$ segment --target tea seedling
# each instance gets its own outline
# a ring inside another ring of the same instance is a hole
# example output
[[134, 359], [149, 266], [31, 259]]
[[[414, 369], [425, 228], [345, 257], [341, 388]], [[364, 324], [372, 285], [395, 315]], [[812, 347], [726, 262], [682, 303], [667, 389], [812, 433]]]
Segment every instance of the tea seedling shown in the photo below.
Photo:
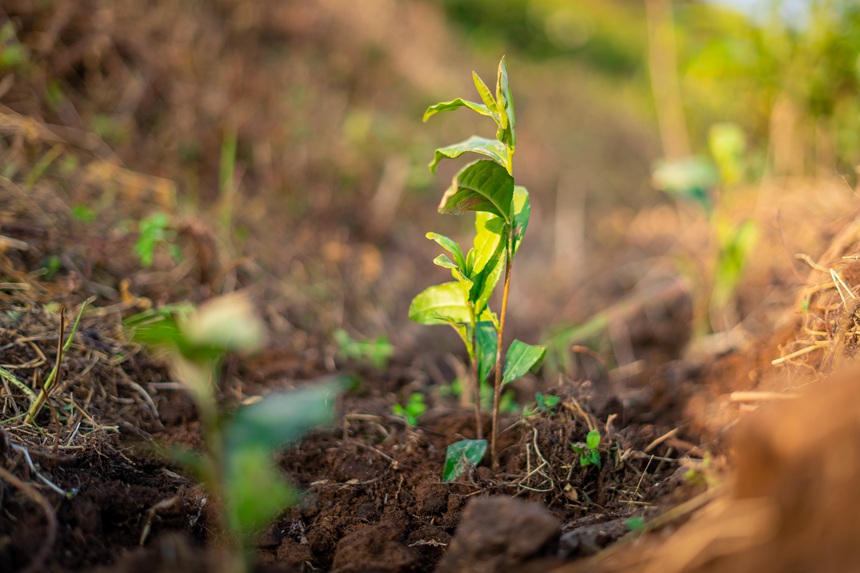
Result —
[[587, 435], [585, 444], [571, 444], [572, 450], [579, 455], [580, 465], [584, 467], [593, 465], [598, 467], [602, 466], [600, 455], [598, 450], [601, 439], [598, 430], [590, 430]]
[[409, 426], [416, 426], [418, 417], [426, 411], [426, 406], [423, 394], [416, 392], [411, 394], [408, 402], [405, 406], [395, 403], [392, 407], [392, 411], [394, 415], [403, 418]]
[[298, 500], [298, 493], [281, 475], [274, 462], [274, 451], [295, 441], [310, 428], [331, 421], [333, 397], [343, 388], [339, 380], [305, 389], [273, 394], [230, 415], [219, 409], [216, 397], [218, 375], [221, 361], [230, 352], [246, 353], [259, 349], [263, 341], [263, 325], [253, 312], [249, 300], [241, 295], [228, 295], [206, 303], [193, 313], [169, 314], [149, 313], [130, 318], [127, 323], [133, 330], [135, 339], [163, 352], [169, 361], [173, 375], [194, 400], [204, 430], [205, 450], [200, 456], [181, 451], [176, 457], [200, 475], [209, 494], [216, 500], [220, 519], [219, 528], [238, 555], [233, 569], [246, 570], [252, 535], [287, 507]]
[[[409, 312], [411, 320], [423, 324], [446, 324], [454, 328], [465, 344], [470, 361], [474, 396], [477, 437], [482, 438], [480, 387], [494, 369], [492, 432], [490, 441], [491, 459], [496, 462], [496, 442], [502, 387], [540, 364], [545, 354], [545, 347], [528, 345], [518, 340], [512, 342], [503, 361], [502, 354], [507, 307], [513, 261], [527, 229], [530, 213], [529, 195], [524, 187], [515, 185], [512, 160], [516, 147], [515, 113], [506, 64], [504, 58], [499, 62], [495, 95], [474, 71], [472, 79], [483, 103], [469, 101], [459, 98], [429, 106], [424, 115], [424, 122], [437, 113], [465, 107], [492, 119], [497, 127], [495, 139], [473, 136], [461, 142], [437, 149], [429, 166], [432, 173], [442, 159], [459, 157], [465, 153], [473, 153], [487, 158], [471, 162], [457, 172], [450, 187], [444, 193], [438, 208], [439, 213], [460, 215], [468, 211], [475, 212], [475, 234], [471, 248], [466, 253], [453, 239], [431, 232], [426, 235], [447, 252], [434, 259], [435, 264], [451, 271], [454, 281], [430, 287], [414, 297]], [[488, 303], [504, 274], [500, 315], [490, 311]]]

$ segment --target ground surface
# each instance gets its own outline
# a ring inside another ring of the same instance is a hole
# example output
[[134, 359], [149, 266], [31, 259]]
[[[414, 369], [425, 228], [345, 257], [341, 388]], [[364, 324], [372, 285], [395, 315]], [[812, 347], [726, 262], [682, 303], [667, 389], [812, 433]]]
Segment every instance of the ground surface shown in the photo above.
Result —
[[[855, 570], [859, 561], [839, 504], [855, 504], [857, 421], [843, 405], [857, 403], [849, 375], [807, 400], [840, 363], [857, 352], [858, 228], [853, 193], [840, 181], [774, 181], [733, 194], [721, 204], [730, 219], [755, 218], [763, 232], [734, 299], [715, 316], [701, 304], [713, 271], [713, 241], [705, 218], [683, 205], [656, 204], [646, 193], [604, 199], [583, 225], [585, 238], [564, 232], [585, 216], [558, 191], [534, 192], [535, 214], [514, 290], [513, 337], [550, 343], [551, 354], [544, 368], [512, 385], [512, 406], [502, 417], [498, 468], [484, 462], [452, 483], [441, 481], [447, 444], [476, 435], [475, 417], [451, 388], [465, 368], [451, 332], [409, 324], [404, 313], [411, 296], [434, 280], [425, 230], [457, 228], [435, 215], [436, 187], [423, 166], [435, 143], [413, 130], [430, 90], [459, 86], [446, 65], [457, 45], [438, 10], [424, 2], [367, 2], [368, 10], [333, 9], [326, 1], [304, 7], [225, 0], [201, 7], [178, 1], [150, 11], [130, 2], [6, 2], [3, 7], [28, 58], [0, 77], [0, 378], [0, 561], [3, 571], [208, 571], [224, 563], [206, 490], [168, 452], [171, 446], [203, 447], [196, 407], [162, 361], [132, 340], [122, 321], [137, 313], [241, 290], [251, 295], [269, 333], [264, 352], [224, 363], [218, 401], [227, 410], [272, 391], [308, 386], [344, 373], [358, 382], [338, 400], [336, 421], [278, 455], [278, 465], [305, 496], [256, 537], [254, 559], [259, 571], [726, 571], [760, 571], [779, 554], [780, 570]], [[594, 104], [581, 127], [598, 125], [605, 137], [577, 165], [555, 166], [565, 149], [524, 127], [522, 177], [540, 189], [562, 185], [576, 168], [616, 189], [636, 188], [647, 171], [649, 135]], [[395, 344], [394, 357], [380, 365], [345, 356], [332, 336], [336, 327], [363, 341], [385, 333]], [[66, 336], [86, 300], [78, 331], [62, 358], [48, 407], [29, 424], [25, 414], [57, 361], [58, 334]], [[522, 116], [546, 127], [559, 121], [545, 103], [562, 98], [563, 82], [535, 96], [524, 90]], [[141, 220], [157, 212], [167, 217], [149, 265], [139, 255]], [[572, 448], [591, 430], [599, 430], [601, 466], [583, 466]], [[428, 409], [413, 426], [392, 412], [415, 392], [424, 394]], [[527, 69], [533, 86], [559, 74], [548, 64]], [[595, 315], [606, 320], [580, 340], [570, 329]], [[560, 398], [552, 408], [536, 409], [536, 392]], [[383, 32], [391, 18], [399, 22], [397, 39]]]

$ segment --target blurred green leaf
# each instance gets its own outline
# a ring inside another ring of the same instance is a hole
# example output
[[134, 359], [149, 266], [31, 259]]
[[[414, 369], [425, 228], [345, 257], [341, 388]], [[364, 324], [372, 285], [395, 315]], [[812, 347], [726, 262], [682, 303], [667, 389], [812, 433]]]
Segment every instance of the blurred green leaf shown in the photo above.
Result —
[[332, 422], [334, 414], [333, 408], [336, 396], [348, 386], [346, 377], [339, 378], [307, 388], [270, 394], [263, 397], [259, 402], [240, 408], [226, 427], [224, 434], [225, 448], [229, 451], [253, 446], [267, 448], [271, 451], [282, 448], [295, 442], [311, 428]]
[[653, 183], [656, 188], [663, 191], [698, 203], [706, 213], [710, 213], [713, 207], [709, 192], [720, 184], [719, 174], [713, 163], [702, 157], [690, 157], [681, 160], [667, 161], [662, 161], [653, 172]]

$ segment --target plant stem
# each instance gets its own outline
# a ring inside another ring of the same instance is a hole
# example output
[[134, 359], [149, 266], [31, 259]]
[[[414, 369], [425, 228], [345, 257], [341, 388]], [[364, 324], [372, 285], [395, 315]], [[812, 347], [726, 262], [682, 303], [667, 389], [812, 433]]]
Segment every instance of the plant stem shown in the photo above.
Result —
[[505, 323], [512, 267], [513, 245], [513, 226], [511, 226], [507, 238], [505, 262], [505, 276], [502, 302], [499, 321], [495, 370], [494, 392], [491, 437], [491, 462], [494, 468], [497, 467], [497, 450], [498, 422], [503, 371], [502, 364], [502, 355]]

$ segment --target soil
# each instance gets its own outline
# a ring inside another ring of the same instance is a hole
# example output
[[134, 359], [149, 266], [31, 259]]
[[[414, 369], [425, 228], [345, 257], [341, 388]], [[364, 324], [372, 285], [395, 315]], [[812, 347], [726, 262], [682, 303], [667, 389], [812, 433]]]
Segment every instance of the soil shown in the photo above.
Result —
[[[301, 500], [255, 536], [252, 557], [254, 571], [422, 572], [509, 571], [851, 571], [860, 566], [848, 507], [856, 507], [858, 427], [851, 407], [859, 399], [850, 375], [831, 375], [857, 353], [860, 230], [853, 197], [838, 181], [774, 182], [756, 189], [762, 238], [725, 316], [708, 316], [705, 287], [711, 251], [707, 221], [680, 208], [649, 204], [600, 213], [589, 237], [614, 237], [592, 247], [576, 284], [553, 248], [552, 205], [535, 193], [534, 246], [513, 289], [522, 310], [511, 315], [512, 337], [548, 340], [552, 355], [542, 369], [510, 385], [514, 408], [502, 415], [497, 466], [486, 460], [449, 483], [441, 478], [448, 444], [477, 435], [474, 413], [450, 388], [465, 368], [451, 332], [409, 324], [404, 315], [411, 295], [426, 286], [424, 229], [436, 224], [431, 199], [399, 196], [411, 176], [398, 106], [448, 78], [445, 64], [459, 48], [433, 3], [369, 1], [360, 8], [221, 0], [204, 7], [177, 2], [149, 10], [130, 0], [2, 3], [31, 61], [0, 80], [0, 158], [0, 412], [0, 569], [5, 572], [197, 572], [230, 568], [210, 493], [170, 452], [177, 447], [201, 450], [205, 441], [194, 403], [172, 376], [165, 358], [133, 341], [123, 323], [128, 317], [241, 290], [252, 297], [269, 333], [265, 350], [254, 356], [230, 357], [221, 366], [218, 404], [228, 413], [257, 397], [347, 375], [357, 383], [339, 398], [335, 424], [314, 430], [276, 458], [279, 468], [302, 492]], [[345, 358], [331, 341], [335, 327], [364, 340], [368, 332], [388, 334], [398, 349], [385, 365]], [[157, 211], [170, 216], [150, 265], [138, 257], [139, 220]], [[592, 430], [600, 431], [600, 465], [584, 464], [572, 448]], [[230, 137], [237, 139], [233, 199], [217, 176]], [[606, 323], [584, 339], [564, 338], [555, 327], [584, 323], [594, 310]], [[391, 411], [419, 391], [429, 407], [412, 426]], [[362, 135], [362, 107], [384, 110], [384, 135]], [[58, 362], [55, 386], [31, 424], [26, 411]], [[546, 186], [546, 159], [525, 156], [523, 173]], [[607, 130], [643, 154], [649, 146], [610, 121]], [[389, 9], [405, 37], [387, 45], [383, 18]], [[348, 137], [379, 137], [372, 145], [338, 145], [346, 130]], [[58, 353], [58, 338], [68, 340], [79, 311], [82, 319], [68, 349]], [[558, 397], [556, 406], [538, 409], [535, 393]], [[748, 216], [748, 201], [726, 210]], [[480, 433], [490, 433], [490, 416], [485, 410]]]

